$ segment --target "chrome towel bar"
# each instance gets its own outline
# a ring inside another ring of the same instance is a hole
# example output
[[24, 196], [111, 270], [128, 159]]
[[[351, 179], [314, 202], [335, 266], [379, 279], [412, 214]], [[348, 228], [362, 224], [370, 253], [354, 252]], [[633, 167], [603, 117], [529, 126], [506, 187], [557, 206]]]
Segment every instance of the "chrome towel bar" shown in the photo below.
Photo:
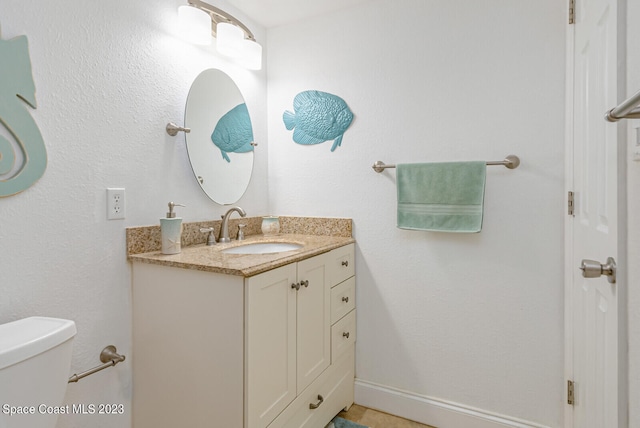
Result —
[[608, 111], [605, 116], [605, 119], [610, 122], [615, 122], [621, 119], [640, 119], [640, 90], [638, 92], [620, 104], [616, 107]]
[[[508, 155], [504, 160], [500, 161], [487, 161], [486, 164], [489, 165], [500, 165], [504, 166], [509, 169], [513, 169], [517, 168], [520, 164], [520, 160], [517, 156], [513, 155]], [[396, 165], [390, 164], [388, 165], [380, 161], [376, 161], [372, 167], [376, 172], [380, 173], [386, 168], [396, 168]]]
[[68, 383], [77, 382], [81, 379], [102, 370], [116, 365], [116, 364], [125, 360], [125, 356], [118, 354], [115, 346], [109, 345], [102, 350], [100, 356], [100, 360], [103, 364], [94, 368], [79, 374], [75, 374], [69, 378]]

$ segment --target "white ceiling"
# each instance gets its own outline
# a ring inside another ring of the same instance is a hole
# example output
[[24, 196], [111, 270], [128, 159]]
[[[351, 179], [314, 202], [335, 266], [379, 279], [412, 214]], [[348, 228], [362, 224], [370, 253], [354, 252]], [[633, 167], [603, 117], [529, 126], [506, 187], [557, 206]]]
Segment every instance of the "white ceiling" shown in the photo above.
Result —
[[371, 0], [228, 0], [228, 3], [232, 4], [247, 15], [253, 20], [267, 28], [275, 27], [281, 25], [297, 21], [302, 19], [329, 13]]

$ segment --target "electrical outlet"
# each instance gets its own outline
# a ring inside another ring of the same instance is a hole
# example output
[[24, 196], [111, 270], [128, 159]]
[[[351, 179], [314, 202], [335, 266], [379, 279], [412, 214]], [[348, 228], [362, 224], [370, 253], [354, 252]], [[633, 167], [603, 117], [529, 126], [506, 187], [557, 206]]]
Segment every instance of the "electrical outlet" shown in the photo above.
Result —
[[125, 188], [107, 188], [107, 220], [124, 219], [125, 217]]

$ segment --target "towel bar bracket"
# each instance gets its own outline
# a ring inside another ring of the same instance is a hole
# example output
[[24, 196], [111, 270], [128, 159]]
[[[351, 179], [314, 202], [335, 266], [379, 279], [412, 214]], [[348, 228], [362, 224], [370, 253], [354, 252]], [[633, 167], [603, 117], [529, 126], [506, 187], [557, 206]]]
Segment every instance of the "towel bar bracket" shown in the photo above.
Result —
[[387, 166], [384, 162], [380, 161], [376, 161], [372, 167], [373, 168], [375, 172], [379, 173], [383, 172], [385, 168], [394, 168], [395, 166], [396, 165], [391, 165]]
[[513, 169], [517, 168], [520, 164], [520, 160], [517, 156], [513, 155], [509, 155], [502, 161], [489, 161], [485, 163], [488, 165], [502, 165], [509, 169]]

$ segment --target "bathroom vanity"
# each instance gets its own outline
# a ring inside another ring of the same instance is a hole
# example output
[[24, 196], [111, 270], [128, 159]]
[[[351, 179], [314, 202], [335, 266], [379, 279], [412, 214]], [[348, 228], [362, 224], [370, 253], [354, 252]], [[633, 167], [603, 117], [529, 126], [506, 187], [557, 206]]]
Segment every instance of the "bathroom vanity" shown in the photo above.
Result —
[[[235, 254], [222, 252], [225, 246], [239, 246], [238, 242], [210, 247], [198, 246], [183, 249], [182, 254], [169, 256], [151, 253], [129, 256], [133, 266], [133, 427], [214, 426], [254, 428], [301, 427], [324, 427], [341, 409], [351, 407], [354, 390], [355, 296], [354, 244], [352, 238], [291, 234], [278, 237], [303, 245], [299, 250], [268, 254]], [[246, 243], [265, 241], [260, 235]]]

